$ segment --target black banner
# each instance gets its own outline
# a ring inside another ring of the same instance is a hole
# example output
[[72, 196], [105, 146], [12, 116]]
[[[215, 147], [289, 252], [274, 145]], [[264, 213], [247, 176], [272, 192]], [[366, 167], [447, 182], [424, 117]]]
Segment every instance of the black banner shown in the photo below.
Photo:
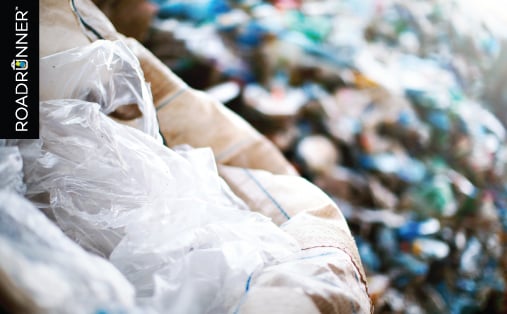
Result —
[[3, 3], [6, 7], [3, 12], [7, 27], [6, 31], [8, 39], [6, 43], [7, 58], [4, 62], [3, 83], [5, 83], [6, 99], [0, 103], [0, 138], [9, 139], [32, 139], [39, 138], [39, 0], [10, 0]]

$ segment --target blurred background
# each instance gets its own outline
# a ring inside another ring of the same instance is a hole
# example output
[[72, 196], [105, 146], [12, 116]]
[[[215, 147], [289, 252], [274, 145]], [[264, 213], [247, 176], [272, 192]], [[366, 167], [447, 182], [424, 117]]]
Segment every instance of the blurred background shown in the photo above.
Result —
[[[317, 185], [335, 200], [346, 217], [354, 236], [369, 279], [369, 289], [375, 305], [375, 313], [507, 313], [506, 283], [507, 277], [507, 206], [506, 161], [507, 89], [503, 88], [507, 77], [507, 5], [502, 1], [405, 0], [264, 1], [200, 0], [153, 0], [140, 5], [138, 0], [129, 12], [118, 12], [97, 0], [121, 33], [137, 38], [189, 85], [208, 92], [243, 117], [274, 142], [303, 176]], [[144, 15], [143, 27], [129, 22], [129, 15]]]

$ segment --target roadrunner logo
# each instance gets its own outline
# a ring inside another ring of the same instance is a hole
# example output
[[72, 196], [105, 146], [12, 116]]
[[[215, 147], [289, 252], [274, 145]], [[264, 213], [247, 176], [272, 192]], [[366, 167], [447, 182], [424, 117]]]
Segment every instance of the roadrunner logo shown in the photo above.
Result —
[[4, 18], [10, 27], [10, 31], [5, 35], [9, 38], [3, 48], [8, 57], [5, 64], [13, 69], [1, 73], [8, 78], [3, 80], [6, 99], [3, 106], [0, 106], [0, 138], [25, 139], [34, 139], [39, 138], [39, 70], [38, 64], [39, 56], [38, 46], [39, 42], [39, 1], [27, 0], [12, 0], [4, 2], [5, 6], [2, 11], [8, 15]]
[[25, 60], [14, 60], [11, 62], [11, 66], [13, 70], [24, 70], [28, 69], [28, 62]]

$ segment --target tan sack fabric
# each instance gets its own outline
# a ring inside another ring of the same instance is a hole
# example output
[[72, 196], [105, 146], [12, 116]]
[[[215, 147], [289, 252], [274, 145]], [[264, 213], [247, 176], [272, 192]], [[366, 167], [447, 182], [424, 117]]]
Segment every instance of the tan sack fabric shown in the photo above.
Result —
[[4, 271], [0, 270], [0, 313], [21, 313], [25, 314], [32, 313], [41, 313], [41, 311], [32, 299], [31, 296], [26, 293], [26, 291], [18, 287]]
[[[288, 265], [279, 265], [262, 275], [259, 280], [266, 286], [268, 282], [291, 290], [294, 286], [293, 280], [307, 276], [314, 279], [319, 274], [325, 273], [333, 281], [347, 284], [342, 287], [349, 287], [345, 290], [337, 289], [328, 291], [329, 287], [317, 288], [321, 282], [304, 281], [307, 285], [298, 286], [300, 293], [310, 296], [323, 313], [348, 313], [349, 305], [355, 309], [349, 313], [367, 311], [371, 308], [367, 287], [367, 280], [356, 245], [346, 221], [336, 204], [321, 190], [316, 186], [302, 177], [286, 175], [277, 175], [266, 171], [224, 166], [219, 166], [219, 172], [231, 188], [251, 209], [272, 218], [274, 222], [298, 241], [303, 251], [325, 251], [316, 255], [312, 261], [305, 259], [288, 262]], [[287, 273], [285, 268], [291, 268], [291, 272]], [[313, 269], [314, 273], [305, 273]]]
[[84, 46], [97, 39], [119, 39], [124, 36], [117, 32], [115, 28], [108, 18], [90, 1], [86, 0], [44, 0], [39, 2], [39, 16], [40, 14], [39, 31], [40, 36], [39, 43], [39, 53], [40, 57], [44, 57], [59, 52], [73, 48]]
[[263, 269], [261, 273], [252, 277], [245, 292], [243, 303], [239, 307], [239, 313], [278, 313], [282, 314], [289, 313], [341, 313], [345, 314], [354, 313], [371, 313], [371, 306], [365, 286], [361, 284], [357, 270], [351, 262], [350, 257], [341, 250], [334, 248], [314, 248], [302, 251], [299, 258]]
[[169, 146], [188, 144], [194, 147], [211, 146], [218, 163], [235, 166], [269, 170], [274, 173], [287, 174], [297, 174], [295, 169], [284, 157], [275, 145], [238, 115], [208, 94], [188, 86], [157, 58], [137, 41], [130, 39], [129, 43], [131, 48], [139, 58], [147, 80], [151, 84], [161, 132]]

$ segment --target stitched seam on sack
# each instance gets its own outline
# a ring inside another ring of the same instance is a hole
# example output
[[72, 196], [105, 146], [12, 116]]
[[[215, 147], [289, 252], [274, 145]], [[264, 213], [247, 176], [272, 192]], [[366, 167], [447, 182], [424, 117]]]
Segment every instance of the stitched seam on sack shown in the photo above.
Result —
[[[367, 295], [370, 296], [370, 313], [373, 314], [373, 301], [371, 298], [370, 294], [367, 280], [362, 276], [359, 266], [356, 264], [357, 262], [352, 256], [350, 252], [345, 248], [337, 246], [331, 245], [316, 245], [318, 246], [313, 246], [300, 249], [303, 250], [308, 250], [316, 248], [334, 248], [338, 249], [342, 251], [349, 257], [351, 262], [354, 266], [356, 270], [355, 277], [355, 278], [358, 282], [362, 283], [365, 289]], [[357, 278], [357, 274], [358, 272], [361, 278]]]
[[75, 4], [75, 1], [73, 0], [71, 2], [71, 6], [73, 10], [76, 14], [78, 16], [79, 20], [84, 27], [90, 31], [96, 36], [100, 39], [104, 39], [104, 37], [96, 30], [89, 24], [85, 21], [79, 12]]
[[[308, 250], [318, 248], [335, 248], [340, 250], [344, 252], [350, 258], [352, 263], [358, 271], [360, 274], [358, 265], [356, 264], [357, 262], [353, 257], [351, 253], [346, 247], [342, 247], [333, 245], [316, 245], [318, 246], [313, 246], [300, 249], [303, 250]], [[364, 282], [366, 281], [364, 280], [360, 280]]]
[[184, 92], [188, 89], [188, 86], [187, 86], [180, 88], [177, 92], [172, 95], [161, 104], [157, 107], [156, 106], [156, 111], [158, 111], [167, 105], [174, 100]]
[[217, 161], [221, 162], [225, 159], [230, 158], [235, 153], [255, 140], [255, 139], [250, 138], [246, 138], [246, 139], [240, 141], [232, 145], [223, 151], [217, 154], [216, 157]]
[[302, 260], [317, 258], [325, 256], [330, 256], [337, 255], [337, 253], [335, 252], [328, 252], [326, 253], [322, 253], [317, 255], [307, 256], [300, 257], [297, 259]]
[[243, 169], [246, 173], [254, 182], [259, 188], [271, 201], [288, 221], [289, 219], [290, 221], [290, 217], [287, 213], [282, 207], [274, 198], [262, 185], [254, 176], [248, 169], [244, 168]]
[[245, 301], [247, 293], [248, 293], [250, 286], [251, 281], [253, 274], [253, 272], [252, 272], [247, 279], [245, 287], [245, 291], [237, 307], [234, 311], [233, 313], [236, 314], [240, 313], [239, 312], [239, 310]]

